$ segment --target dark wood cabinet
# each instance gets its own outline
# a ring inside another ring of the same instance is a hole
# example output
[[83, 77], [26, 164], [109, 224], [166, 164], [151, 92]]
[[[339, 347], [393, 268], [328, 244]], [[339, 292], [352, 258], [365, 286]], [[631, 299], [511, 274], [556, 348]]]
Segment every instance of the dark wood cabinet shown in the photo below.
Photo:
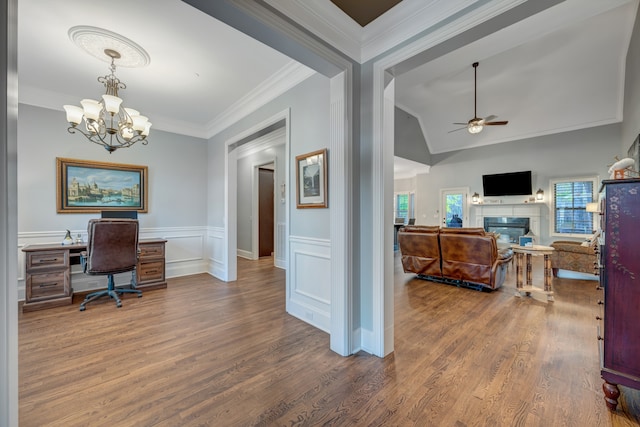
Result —
[[[74, 244], [69, 246], [55, 245], [30, 245], [23, 248], [25, 255], [25, 301], [22, 307], [23, 312], [49, 308], [71, 304], [73, 299], [73, 290], [71, 284], [71, 269], [72, 265], [80, 264], [80, 253], [86, 249], [86, 244]], [[139, 241], [139, 258], [136, 273], [137, 288], [143, 290], [166, 288], [165, 267], [165, 239], [144, 239]]]
[[604, 300], [600, 302], [603, 308], [599, 337], [601, 362], [601, 375], [605, 382], [603, 386], [607, 406], [612, 410], [616, 409], [620, 392], [617, 385], [640, 389], [640, 260], [638, 253], [640, 238], [640, 179], [604, 180], [601, 193], [602, 227], [600, 258], [601, 269], [600, 284], [604, 292]]
[[136, 270], [136, 285], [137, 289], [146, 290], [162, 288], [166, 288], [165, 269], [165, 244], [166, 240], [141, 240], [139, 243], [139, 258]]

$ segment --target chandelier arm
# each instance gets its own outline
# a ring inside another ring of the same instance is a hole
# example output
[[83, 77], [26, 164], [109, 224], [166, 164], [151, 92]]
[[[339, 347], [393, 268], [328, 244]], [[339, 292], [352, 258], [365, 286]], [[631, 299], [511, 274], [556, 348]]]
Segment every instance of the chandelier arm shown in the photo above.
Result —
[[[106, 93], [101, 101], [96, 101], [88, 99], [82, 101], [83, 110], [73, 106], [65, 106], [70, 126], [67, 131], [73, 134], [79, 132], [92, 142], [103, 147], [110, 153], [120, 148], [128, 148], [140, 141], [144, 145], [148, 144], [147, 136], [151, 125], [147, 117], [140, 115], [138, 111], [122, 106], [122, 100], [118, 96], [118, 90], [125, 89], [126, 85], [115, 76], [116, 68], [115, 59], [120, 57], [119, 53], [111, 49], [105, 49], [104, 53], [111, 58], [110, 74], [98, 77], [98, 81], [106, 87]], [[83, 119], [85, 130], [78, 127]]]
[[119, 132], [112, 134], [106, 132], [100, 133], [94, 133], [82, 130], [82, 129], [75, 126], [71, 126], [67, 129], [69, 133], [74, 134], [78, 132], [85, 136], [90, 141], [105, 148], [110, 153], [120, 148], [127, 148], [140, 141], [144, 146], [148, 144], [146, 137], [140, 134], [135, 134], [131, 139], [127, 140], [120, 137]]

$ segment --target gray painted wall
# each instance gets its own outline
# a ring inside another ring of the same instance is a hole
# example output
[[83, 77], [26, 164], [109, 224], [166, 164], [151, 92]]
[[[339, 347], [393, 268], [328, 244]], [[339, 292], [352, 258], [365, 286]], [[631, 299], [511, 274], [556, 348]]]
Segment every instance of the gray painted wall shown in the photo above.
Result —
[[[224, 151], [225, 143], [256, 125], [289, 108], [291, 112], [289, 165], [290, 179], [287, 184], [291, 199], [289, 205], [290, 235], [324, 239], [329, 239], [329, 209], [296, 209], [295, 200], [295, 156], [328, 147], [329, 135], [329, 79], [319, 74], [315, 74], [265, 106], [252, 113], [209, 140], [210, 198], [208, 225], [223, 227], [224, 204], [215, 201], [224, 199]], [[331, 153], [328, 153], [328, 165], [331, 166]]]
[[414, 116], [400, 108], [396, 107], [394, 121], [394, 155], [406, 159], [425, 164], [430, 166], [432, 156], [429, 150], [421, 128], [418, 119]]
[[28, 105], [20, 104], [18, 126], [18, 232], [38, 232], [70, 229], [85, 230], [89, 218], [95, 218], [97, 214], [57, 214], [56, 209], [56, 157], [148, 166], [148, 213], [139, 215], [141, 228], [187, 226], [206, 226], [207, 172], [207, 144], [202, 139], [155, 130], [151, 131], [148, 146], [136, 144], [130, 148], [121, 149], [111, 154], [99, 146], [91, 143], [82, 135], [67, 133], [67, 123], [63, 112]]
[[[550, 195], [549, 180], [559, 178], [578, 177], [598, 175], [600, 179], [607, 179], [608, 166], [619, 153], [620, 123], [587, 129], [458, 151], [433, 156], [433, 164], [428, 174], [418, 175], [415, 180], [417, 223], [428, 225], [440, 225], [439, 201], [440, 189], [459, 187], [469, 187], [471, 193], [476, 191], [482, 196], [482, 175], [487, 174], [531, 170], [533, 191], [541, 187], [545, 192], [545, 204], [541, 212], [541, 244], [549, 243], [554, 239], [549, 236], [549, 199]], [[476, 224], [473, 206], [470, 211], [470, 224]], [[521, 198], [513, 197], [504, 202], [522, 203]], [[406, 191], [407, 179], [398, 184]]]

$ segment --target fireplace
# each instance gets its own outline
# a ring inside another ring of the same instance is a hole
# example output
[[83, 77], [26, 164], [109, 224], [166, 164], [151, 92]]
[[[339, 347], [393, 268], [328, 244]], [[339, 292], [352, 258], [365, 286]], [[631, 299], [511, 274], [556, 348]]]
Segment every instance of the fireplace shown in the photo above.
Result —
[[484, 217], [484, 229], [488, 232], [500, 233], [499, 241], [503, 241], [511, 243], [519, 243], [518, 237], [526, 235], [530, 230], [530, 222], [529, 218], [519, 217]]

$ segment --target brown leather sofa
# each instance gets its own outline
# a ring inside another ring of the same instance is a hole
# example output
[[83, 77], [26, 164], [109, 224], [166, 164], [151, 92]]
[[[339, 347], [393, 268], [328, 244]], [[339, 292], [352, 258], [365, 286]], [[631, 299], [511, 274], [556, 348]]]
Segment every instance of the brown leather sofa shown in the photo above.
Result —
[[509, 248], [498, 250], [495, 236], [491, 233], [487, 233], [481, 228], [442, 228], [435, 226], [407, 226], [400, 229], [398, 235], [398, 241], [404, 271], [416, 273], [420, 278], [479, 289], [498, 289], [504, 282], [507, 265], [513, 257], [513, 251]]

